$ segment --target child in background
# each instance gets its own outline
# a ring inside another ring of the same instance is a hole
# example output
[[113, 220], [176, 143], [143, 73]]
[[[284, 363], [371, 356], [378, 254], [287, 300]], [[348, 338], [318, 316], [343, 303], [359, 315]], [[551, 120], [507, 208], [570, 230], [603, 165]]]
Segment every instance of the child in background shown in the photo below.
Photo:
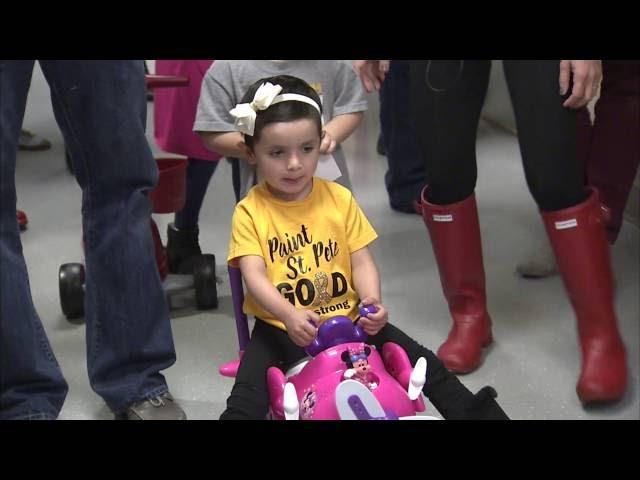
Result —
[[227, 157], [239, 158], [239, 185], [238, 198], [243, 198], [249, 189], [255, 182], [255, 169], [246, 162], [243, 149], [239, 146], [242, 141], [242, 135], [234, 128], [234, 119], [228, 112], [237, 105], [249, 86], [259, 78], [278, 75], [292, 75], [304, 80], [313, 87], [320, 97], [324, 114], [324, 132], [320, 147], [320, 154], [332, 154], [342, 174], [336, 181], [350, 189], [350, 179], [341, 143], [347, 139], [360, 123], [367, 106], [365, 93], [353, 68], [347, 61], [333, 60], [218, 60], [207, 72], [203, 82], [194, 129], [201, 135], [207, 148]]
[[[507, 419], [506, 415], [495, 401], [495, 390], [487, 386], [474, 396], [442, 363], [433, 353], [387, 322], [388, 314], [382, 303], [378, 270], [367, 246], [378, 236], [347, 188], [314, 176], [322, 142], [322, 108], [319, 95], [303, 80], [286, 75], [260, 79], [252, 85], [231, 113], [235, 116], [240, 140], [236, 146], [251, 165], [256, 165], [262, 179], [236, 207], [233, 218], [228, 262], [240, 268], [247, 290], [244, 311], [256, 317], [255, 327], [241, 361], [234, 385], [221, 419], [264, 419], [268, 411], [267, 369], [274, 365], [285, 371], [293, 364], [306, 356], [303, 348], [312, 342], [321, 323], [335, 314], [344, 315], [359, 323], [370, 337], [366, 341], [380, 350], [384, 343], [392, 341], [404, 348], [412, 364], [421, 356], [427, 359], [427, 381], [422, 390], [445, 419]], [[361, 304], [374, 305], [378, 312], [362, 317], [357, 316]]]
[[198, 135], [192, 131], [203, 77], [214, 60], [156, 60], [156, 75], [171, 75], [188, 77], [190, 81], [187, 87], [157, 89], [155, 94], [154, 109], [155, 140], [164, 151], [188, 157], [186, 193], [186, 201], [183, 209], [175, 214], [174, 222], [167, 227], [167, 248], [168, 265], [170, 273], [193, 273], [193, 259], [202, 253], [198, 242], [199, 228], [198, 223], [200, 210], [211, 178], [216, 169], [221, 156], [208, 150]]

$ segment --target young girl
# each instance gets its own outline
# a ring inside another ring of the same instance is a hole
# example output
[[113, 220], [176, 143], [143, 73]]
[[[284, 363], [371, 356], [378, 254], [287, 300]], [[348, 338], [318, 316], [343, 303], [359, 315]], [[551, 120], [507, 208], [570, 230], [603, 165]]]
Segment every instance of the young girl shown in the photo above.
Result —
[[[358, 322], [369, 336], [367, 342], [379, 349], [390, 340], [404, 347], [413, 365], [421, 355], [427, 359], [428, 370], [424, 393], [443, 416], [450, 419], [485, 418], [507, 419], [506, 415], [495, 401], [495, 391], [487, 386], [475, 396], [448, 371], [433, 353], [387, 322], [388, 313], [381, 300], [379, 275], [368, 246], [377, 236], [349, 190], [340, 185], [314, 177], [323, 136], [320, 99], [314, 89], [298, 78], [284, 75], [262, 79], [250, 86], [241, 101], [231, 112], [244, 139], [241, 146], [249, 162], [257, 166], [262, 179], [237, 206], [233, 218], [228, 261], [240, 268], [247, 290], [245, 312], [256, 317], [255, 327], [242, 359], [234, 385], [221, 419], [264, 419], [268, 411], [267, 369], [275, 365], [285, 371], [293, 364], [306, 356], [303, 347], [311, 343], [317, 332], [317, 325], [334, 315], [345, 315]], [[358, 318], [358, 309], [361, 304], [375, 305], [377, 313]]]

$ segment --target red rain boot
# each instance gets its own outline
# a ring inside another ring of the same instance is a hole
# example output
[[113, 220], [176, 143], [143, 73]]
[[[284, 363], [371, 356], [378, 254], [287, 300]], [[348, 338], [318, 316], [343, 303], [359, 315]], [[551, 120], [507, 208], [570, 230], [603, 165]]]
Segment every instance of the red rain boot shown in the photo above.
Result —
[[567, 291], [577, 319], [577, 326], [582, 353], [582, 369], [576, 389], [582, 403], [614, 401], [623, 396], [627, 386], [627, 369], [625, 348], [619, 333], [613, 303], [613, 285], [609, 246], [603, 225], [602, 213], [597, 192], [590, 188], [590, 195], [585, 201], [575, 206], [555, 212], [541, 212], [544, 222]]
[[492, 343], [491, 320], [486, 308], [485, 279], [477, 210], [474, 193], [463, 201], [448, 205], [437, 205], [429, 203], [426, 199], [426, 186], [421, 195], [421, 210], [424, 221], [430, 234], [433, 249], [437, 262], [442, 286], [453, 320], [453, 326], [447, 339], [438, 350], [437, 355], [449, 370], [456, 373], [465, 373], [473, 371], [481, 364], [482, 348]]

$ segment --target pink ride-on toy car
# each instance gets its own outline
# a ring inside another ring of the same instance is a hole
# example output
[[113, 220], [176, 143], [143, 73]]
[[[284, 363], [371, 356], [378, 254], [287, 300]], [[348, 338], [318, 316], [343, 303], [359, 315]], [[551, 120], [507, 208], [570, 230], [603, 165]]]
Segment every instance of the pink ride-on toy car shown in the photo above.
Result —
[[[215, 256], [211, 254], [203, 254], [194, 265], [193, 275], [169, 275], [166, 253], [155, 221], [151, 217], [150, 225], [154, 246], [157, 267], [169, 302], [171, 302], [170, 294], [187, 290], [195, 290], [196, 307], [201, 310], [214, 308], [218, 306], [217, 286], [215, 272]], [[183, 158], [156, 158], [159, 172], [159, 182], [149, 195], [152, 205], [153, 213], [165, 214], [181, 210], [185, 204], [186, 174], [187, 160]], [[59, 286], [62, 311], [69, 320], [81, 318], [84, 314], [84, 289], [85, 271], [82, 263], [66, 263], [59, 268]], [[146, 75], [146, 82], [149, 89], [164, 87], [175, 87], [188, 85], [189, 79], [185, 77]]]
[[[360, 326], [353, 324], [352, 320], [344, 316], [336, 316], [323, 323], [319, 328], [317, 338], [305, 349], [311, 358], [302, 361], [290, 369], [286, 374], [276, 367], [269, 368], [267, 376], [270, 399], [270, 415], [272, 419], [305, 420], [398, 420], [411, 419], [430, 420], [438, 418], [429, 416], [417, 416], [416, 412], [422, 412], [426, 409], [421, 395], [426, 379], [426, 359], [420, 358], [413, 369], [405, 351], [397, 344], [390, 342], [384, 344], [381, 352], [366, 344], [366, 335]], [[364, 306], [360, 314], [365, 314], [374, 307]]]
[[[397, 344], [389, 342], [383, 346], [381, 354], [372, 346], [366, 344], [366, 335], [360, 326], [354, 324], [348, 317], [338, 316], [325, 321], [319, 328], [317, 337], [306, 349], [306, 353], [310, 356], [292, 367], [285, 373], [273, 366], [267, 372], [267, 378], [270, 401], [270, 417], [274, 419], [325, 419], [329, 420], [346, 419], [396, 419], [434, 420], [438, 417], [415, 415], [425, 410], [425, 404], [421, 396], [422, 388], [426, 381], [426, 359], [420, 358], [413, 369], [405, 351]], [[228, 266], [233, 306], [238, 336], [240, 359], [225, 363], [218, 368], [222, 376], [235, 377], [243, 353], [250, 338], [247, 318], [242, 309], [244, 294], [240, 271], [237, 267]], [[361, 315], [375, 312], [375, 306], [364, 306], [360, 311]]]

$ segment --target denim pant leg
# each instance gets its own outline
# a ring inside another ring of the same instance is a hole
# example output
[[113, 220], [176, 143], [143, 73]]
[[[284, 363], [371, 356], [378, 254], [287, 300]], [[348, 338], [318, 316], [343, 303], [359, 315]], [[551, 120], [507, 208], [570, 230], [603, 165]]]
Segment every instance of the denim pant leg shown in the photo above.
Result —
[[148, 193], [157, 183], [158, 171], [145, 135], [146, 106], [143, 62], [139, 60], [105, 60], [101, 61], [41, 61], [42, 69], [51, 88], [54, 111], [72, 158], [77, 179], [83, 191], [82, 211], [86, 268], [86, 293], [85, 300], [88, 372], [92, 387], [115, 413], [121, 413], [129, 404], [167, 391], [165, 379], [159, 372], [175, 363], [175, 352], [167, 305], [155, 261], [150, 225], [151, 208]]
[[405, 61], [395, 60], [390, 62], [390, 68], [380, 91], [380, 122], [388, 165], [388, 170], [385, 175], [385, 183], [391, 205], [395, 208], [406, 208], [413, 210], [413, 201], [419, 199], [421, 191], [426, 183], [425, 164], [417, 140], [413, 121], [411, 116], [409, 62]]
[[56, 418], [64, 402], [68, 389], [32, 301], [28, 276], [16, 219], [15, 165], [17, 141], [24, 114], [34, 61], [10, 61], [0, 60], [0, 419], [21, 418]]

